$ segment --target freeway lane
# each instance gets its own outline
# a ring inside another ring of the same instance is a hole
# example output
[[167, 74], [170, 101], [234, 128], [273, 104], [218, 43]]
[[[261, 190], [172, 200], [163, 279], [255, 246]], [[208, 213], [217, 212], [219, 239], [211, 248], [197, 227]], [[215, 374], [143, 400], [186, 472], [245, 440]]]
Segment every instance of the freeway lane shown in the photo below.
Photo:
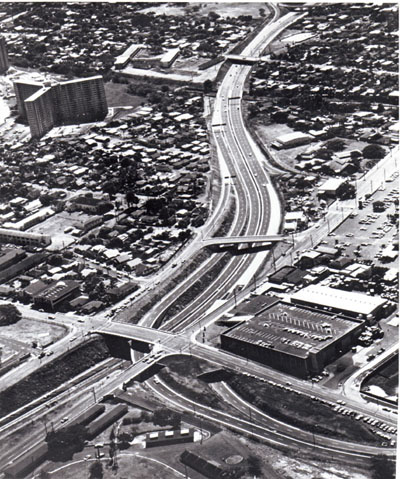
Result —
[[[312, 451], [318, 450], [318, 452], [327, 454], [331, 456], [333, 452], [336, 457], [345, 457], [363, 458], [378, 454], [382, 454], [382, 448], [365, 445], [354, 444], [319, 436], [310, 436], [317, 437], [318, 443], [313, 441], [309, 442], [301, 438], [305, 433], [299, 435], [296, 431], [285, 434], [277, 431], [273, 427], [276, 423], [263, 424], [265, 417], [257, 413], [257, 418], [252, 414], [250, 419], [249, 409], [240, 412], [240, 416], [223, 412], [216, 409], [205, 406], [183, 396], [173, 390], [164, 382], [159, 379], [156, 384], [151, 380], [147, 382], [149, 386], [158, 396], [184, 411], [190, 411], [197, 415], [216, 422], [242, 433], [265, 440], [268, 444], [275, 445], [283, 444], [296, 448], [300, 447], [307, 450]], [[395, 453], [394, 448], [385, 452], [392, 457]], [[285, 425], [288, 432], [290, 427]], [[236, 403], [235, 407], [241, 407]], [[257, 419], [257, 423], [253, 420]]]

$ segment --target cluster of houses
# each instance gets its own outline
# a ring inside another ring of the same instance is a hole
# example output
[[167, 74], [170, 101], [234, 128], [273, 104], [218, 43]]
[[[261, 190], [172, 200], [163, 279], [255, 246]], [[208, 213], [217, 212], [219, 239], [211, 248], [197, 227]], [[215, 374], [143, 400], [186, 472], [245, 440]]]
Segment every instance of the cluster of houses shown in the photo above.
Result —
[[[73, 243], [77, 256], [138, 276], [150, 274], [168, 261], [190, 235], [191, 229], [202, 225], [209, 213], [205, 201], [210, 154], [207, 131], [202, 116], [202, 97], [189, 92], [177, 92], [171, 105], [165, 108], [160, 105], [143, 106], [127, 113], [125, 117], [91, 127], [84, 134], [56, 137], [51, 133], [35, 143], [5, 152], [3, 163], [0, 167], [4, 173], [2, 201], [0, 205], [0, 228], [10, 234], [5, 237], [8, 243], [23, 244], [22, 231], [29, 236], [31, 253], [61, 237], [64, 245]], [[43, 244], [35, 236], [46, 238]]]
[[189, 15], [157, 15], [155, 11], [144, 12], [140, 3], [114, 5], [105, 3], [95, 7], [89, 4], [50, 5], [44, 15], [40, 6], [34, 4], [21, 8], [10, 6], [4, 6], [4, 10], [15, 15], [14, 21], [4, 25], [3, 32], [8, 44], [11, 63], [16, 66], [39, 68], [62, 74], [72, 73], [78, 77], [84, 73], [100, 71], [105, 74], [114, 64], [116, 58], [121, 57], [117, 64], [123, 64], [126, 60], [120, 60], [129, 45], [145, 45], [154, 53], [160, 53], [162, 57], [160, 66], [169, 67], [176, 58], [178, 52], [185, 56], [213, 58], [224, 52], [228, 46], [236, 43], [245, 37], [254, 24], [261, 20], [246, 16], [222, 18], [217, 15], [212, 17], [193, 12]]
[[[343, 138], [388, 146], [398, 143], [398, 87], [397, 76], [398, 64], [397, 41], [397, 27], [393, 20], [397, 15], [397, 7], [374, 6], [367, 9], [360, 5], [346, 5], [340, 5], [339, 10], [324, 5], [324, 11], [318, 6], [308, 9], [306, 15], [297, 22], [296, 28], [313, 33], [313, 37], [305, 42], [288, 47], [287, 51], [270, 56], [269, 60], [258, 64], [251, 81], [250, 94], [260, 99], [268, 96], [270, 104], [252, 110], [258, 114], [268, 114], [270, 122], [286, 123], [294, 132], [278, 137], [273, 145], [280, 149], [286, 149], [339, 136]], [[348, 160], [336, 154], [331, 170], [333, 174], [348, 174]], [[311, 165], [306, 162], [295, 165], [302, 169], [319, 169], [323, 161], [315, 156]]]
[[[23, 248], [4, 245], [0, 250], [0, 296], [4, 298], [15, 298], [26, 303], [30, 303], [37, 309], [53, 312], [62, 309], [87, 314], [98, 311], [110, 304], [116, 303], [138, 289], [137, 283], [129, 280], [119, 280], [105, 274], [103, 269], [99, 270], [75, 258], [67, 258], [61, 255], [55, 256], [45, 252], [35, 253], [29, 253]], [[93, 277], [96, 285], [101, 284], [101, 289], [93, 288]]]

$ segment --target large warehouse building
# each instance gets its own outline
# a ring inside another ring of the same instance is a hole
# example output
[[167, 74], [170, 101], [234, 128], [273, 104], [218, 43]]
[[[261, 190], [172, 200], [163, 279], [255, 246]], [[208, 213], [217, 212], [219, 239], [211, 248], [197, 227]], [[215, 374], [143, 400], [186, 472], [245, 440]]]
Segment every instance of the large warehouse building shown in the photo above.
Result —
[[350, 349], [360, 334], [364, 326], [364, 321], [354, 319], [350, 320], [339, 315], [317, 312], [307, 308], [294, 306], [283, 302], [277, 302], [249, 321], [240, 324], [229, 329], [221, 335], [221, 347], [234, 353], [267, 365], [287, 373], [304, 378], [320, 373], [324, 367]]
[[298, 305], [305, 305], [305, 306], [332, 312], [345, 314], [346, 316], [371, 321], [379, 318], [387, 302], [387, 301], [379, 296], [371, 296], [364, 293], [346, 291], [325, 286], [315, 285], [310, 285], [298, 291], [291, 296], [291, 303]]

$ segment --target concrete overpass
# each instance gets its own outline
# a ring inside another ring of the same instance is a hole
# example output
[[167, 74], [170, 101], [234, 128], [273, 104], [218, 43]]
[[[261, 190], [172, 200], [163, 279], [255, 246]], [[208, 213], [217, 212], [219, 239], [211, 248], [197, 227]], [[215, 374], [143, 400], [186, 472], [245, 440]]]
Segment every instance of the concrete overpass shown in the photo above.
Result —
[[113, 323], [109, 322], [91, 331], [92, 334], [99, 334], [103, 336], [112, 356], [128, 360], [132, 360], [131, 355], [131, 349], [145, 353], [149, 353], [156, 344], [158, 350], [162, 350], [167, 353], [172, 353], [183, 352], [188, 348], [187, 339], [183, 336], [176, 333], [155, 329], [137, 325], [121, 323]]
[[158, 330], [151, 328], [137, 325], [122, 323], [110, 323], [102, 324], [102, 326], [92, 332], [104, 335], [118, 336], [123, 338], [143, 342], [149, 344], [163, 343], [167, 342], [176, 336], [177, 334], [166, 331]]
[[255, 57], [243, 55], [227, 54], [229, 55], [225, 55], [225, 59], [230, 62], [236, 64], [240, 64], [251, 65], [260, 61], [260, 57]]
[[274, 243], [290, 239], [288, 236], [278, 234], [276, 235], [256, 235], [240, 236], [222, 237], [218, 237], [210, 238], [202, 240], [202, 247], [217, 245], [226, 245], [241, 244], [264, 243]]

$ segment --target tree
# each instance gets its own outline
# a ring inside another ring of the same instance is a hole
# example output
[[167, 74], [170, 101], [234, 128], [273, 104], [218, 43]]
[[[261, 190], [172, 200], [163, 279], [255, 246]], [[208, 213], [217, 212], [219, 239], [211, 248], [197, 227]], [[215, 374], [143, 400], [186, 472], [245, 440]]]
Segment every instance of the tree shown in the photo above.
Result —
[[378, 160], [383, 158], [385, 155], [385, 150], [381, 146], [372, 144], [367, 146], [362, 150], [362, 151], [364, 158], [369, 159], [374, 159]]
[[40, 201], [43, 206], [49, 206], [51, 204], [52, 200], [51, 196], [44, 194], [39, 197], [39, 199]]
[[61, 266], [61, 265], [63, 262], [63, 257], [59, 254], [53, 254], [49, 256], [47, 262], [52, 266]]
[[103, 184], [103, 190], [106, 194], [107, 192], [111, 201], [113, 199], [116, 192], [115, 184], [111, 181], [109, 181]]
[[49, 459], [53, 461], [66, 461], [72, 458], [72, 455], [77, 452], [83, 450], [86, 437], [86, 428], [81, 425], [77, 424], [72, 426], [49, 432], [46, 437], [46, 441], [49, 449], [48, 454]]
[[395, 479], [395, 463], [385, 455], [378, 455], [371, 458], [372, 472], [372, 479]]
[[337, 152], [342, 150], [345, 144], [344, 140], [337, 138], [336, 138], [326, 142], [325, 147], [329, 150]]
[[208, 93], [212, 91], [213, 85], [212, 81], [208, 79], [204, 81], [203, 87], [204, 93]]
[[91, 479], [102, 479], [103, 477], [103, 467], [101, 462], [100, 461], [96, 461], [92, 463], [89, 469], [90, 476], [88, 477]]
[[261, 463], [260, 459], [257, 456], [253, 455], [249, 455], [247, 459], [248, 467], [248, 473], [253, 477], [260, 476], [262, 472]]
[[10, 304], [2, 304], [4, 305], [0, 305], [0, 326], [5, 326], [13, 324], [19, 321], [22, 317], [21, 313], [14, 305]]
[[174, 427], [178, 427], [181, 422], [181, 415], [167, 408], [161, 408], [155, 410], [153, 414], [153, 422], [155, 425], [166, 426], [170, 425]]
[[139, 198], [135, 195], [134, 191], [130, 190], [126, 193], [126, 200], [128, 204], [128, 206], [132, 206], [132, 204], [136, 204], [139, 202]]

